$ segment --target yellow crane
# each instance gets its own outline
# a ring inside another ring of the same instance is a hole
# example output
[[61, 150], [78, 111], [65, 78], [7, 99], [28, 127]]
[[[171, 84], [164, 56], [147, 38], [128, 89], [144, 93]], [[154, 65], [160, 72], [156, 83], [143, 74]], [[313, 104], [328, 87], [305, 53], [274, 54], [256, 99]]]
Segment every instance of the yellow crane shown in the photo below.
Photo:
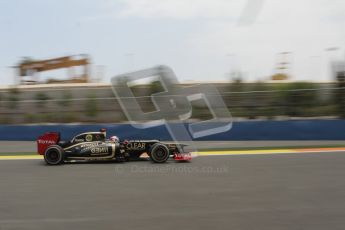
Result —
[[[75, 56], [68, 56], [51, 59], [41, 60], [32, 60], [28, 59], [23, 61], [16, 67], [18, 74], [18, 80], [19, 84], [38, 84], [39, 80], [37, 74], [41, 72], [53, 70], [66, 68], [70, 71], [68, 71], [69, 78], [66, 80], [49, 79], [46, 83], [89, 83], [89, 65], [90, 63], [88, 55], [77, 55]], [[83, 66], [83, 73], [80, 75], [74, 75], [72, 68], [79, 66]], [[25, 77], [31, 77], [31, 80], [26, 80]]]

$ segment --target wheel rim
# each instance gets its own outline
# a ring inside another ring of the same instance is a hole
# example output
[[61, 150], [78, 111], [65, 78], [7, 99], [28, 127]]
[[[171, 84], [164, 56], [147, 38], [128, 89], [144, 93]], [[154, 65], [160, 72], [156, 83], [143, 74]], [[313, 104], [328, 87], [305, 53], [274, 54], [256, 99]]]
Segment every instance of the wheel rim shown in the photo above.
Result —
[[165, 149], [160, 147], [161, 148], [157, 148], [154, 153], [154, 159], [159, 162], [164, 161], [166, 160], [167, 156], [166, 150]]
[[46, 157], [47, 161], [51, 163], [57, 163], [60, 159], [60, 155], [58, 151], [59, 150], [52, 149], [51, 150], [47, 152]]

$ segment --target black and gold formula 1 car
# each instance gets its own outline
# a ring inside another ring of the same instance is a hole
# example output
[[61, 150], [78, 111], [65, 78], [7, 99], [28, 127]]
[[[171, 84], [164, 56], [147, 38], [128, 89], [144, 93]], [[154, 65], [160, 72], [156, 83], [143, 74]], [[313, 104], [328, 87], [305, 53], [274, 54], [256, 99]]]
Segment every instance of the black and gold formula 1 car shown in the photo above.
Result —
[[38, 154], [43, 155], [45, 162], [49, 165], [58, 165], [65, 162], [84, 161], [102, 161], [106, 160], [123, 162], [124, 161], [140, 159], [143, 155], [147, 155], [149, 159], [156, 163], [165, 163], [169, 158], [173, 158], [176, 161], [190, 161], [192, 157], [191, 153], [183, 151], [185, 145], [179, 144], [175, 144], [163, 143], [157, 140], [125, 140], [121, 141], [116, 138], [107, 140], [105, 129], [102, 129], [98, 132], [92, 132], [82, 133], [77, 135], [69, 141], [60, 141], [60, 133], [56, 132], [49, 132], [37, 138], [37, 144]]

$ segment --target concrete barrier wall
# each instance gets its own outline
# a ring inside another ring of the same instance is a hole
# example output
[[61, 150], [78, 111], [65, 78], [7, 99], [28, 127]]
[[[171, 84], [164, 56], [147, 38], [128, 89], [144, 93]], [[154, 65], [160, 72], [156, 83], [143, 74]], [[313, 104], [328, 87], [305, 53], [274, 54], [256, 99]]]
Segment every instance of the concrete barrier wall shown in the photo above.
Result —
[[[345, 140], [345, 120], [301, 120], [299, 121], [245, 121], [233, 123], [233, 127], [230, 131], [206, 137], [196, 139], [194, 140], [213, 141], [234, 141], [265, 140]], [[100, 124], [98, 125], [0, 125], [0, 140], [25, 141], [35, 140], [39, 135], [49, 131], [57, 131], [62, 133], [62, 139], [66, 140], [71, 138], [78, 133], [90, 131], [96, 131], [102, 128], [106, 128], [108, 136], [112, 135], [116, 135], [123, 139], [158, 139], [166, 141], [172, 140], [167, 130], [164, 126], [146, 129], [137, 129], [129, 124]]]

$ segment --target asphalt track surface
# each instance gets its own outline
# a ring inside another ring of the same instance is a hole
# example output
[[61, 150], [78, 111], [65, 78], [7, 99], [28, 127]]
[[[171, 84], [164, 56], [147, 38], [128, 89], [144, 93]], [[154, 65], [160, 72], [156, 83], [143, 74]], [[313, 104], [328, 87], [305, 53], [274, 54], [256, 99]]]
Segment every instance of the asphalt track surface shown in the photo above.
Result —
[[46, 166], [42, 160], [18, 160], [0, 161], [0, 230], [15, 229], [146, 229], [154, 230], [171, 229], [249, 229], [277, 230], [294, 229], [333, 229], [345, 229], [345, 151], [335, 153], [312, 153], [265, 155], [196, 157], [192, 163], [179, 163], [155, 164], [148, 162], [69, 164], [58, 166]]

